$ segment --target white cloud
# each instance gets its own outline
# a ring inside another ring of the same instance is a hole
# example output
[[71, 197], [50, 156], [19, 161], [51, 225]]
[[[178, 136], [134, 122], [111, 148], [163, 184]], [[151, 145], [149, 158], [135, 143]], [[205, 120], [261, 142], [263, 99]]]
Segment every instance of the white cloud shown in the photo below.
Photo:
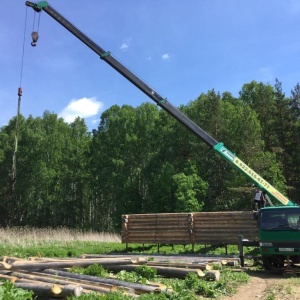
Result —
[[130, 46], [130, 44], [132, 40], [132, 38], [128, 38], [124, 40], [124, 41], [120, 47], [121, 50], [126, 51], [127, 51], [127, 50]]
[[124, 42], [124, 44], [123, 42], [120, 48], [121, 50], [126, 51], [128, 49], [129, 45], [130, 44], [128, 44]]
[[62, 117], [65, 121], [69, 123], [74, 121], [77, 117], [85, 118], [89, 118], [94, 116], [98, 114], [103, 107], [103, 103], [99, 101], [97, 101], [95, 97], [89, 98], [87, 98], [83, 97], [85, 98], [75, 99], [71, 100], [69, 104], [59, 113], [59, 117]]
[[168, 53], [166, 53], [161, 56], [163, 60], [167, 60], [170, 59], [170, 54]]

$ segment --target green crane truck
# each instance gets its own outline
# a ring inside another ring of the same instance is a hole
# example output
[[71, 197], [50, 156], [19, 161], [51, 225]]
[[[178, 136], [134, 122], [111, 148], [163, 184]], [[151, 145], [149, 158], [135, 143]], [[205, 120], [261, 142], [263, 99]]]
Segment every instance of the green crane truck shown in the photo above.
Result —
[[[171, 105], [167, 99], [161, 96], [112, 56], [110, 52], [104, 50], [67, 20], [59, 13], [55, 10], [45, 1], [41, 1], [36, 4], [26, 0], [25, 5], [32, 8], [37, 12], [44, 11], [74, 35], [98, 55], [107, 63], [144, 93], [169, 114], [189, 129], [194, 134], [203, 141], [219, 155], [229, 162], [235, 168], [246, 176], [252, 183], [263, 191], [272, 206], [268, 206], [259, 210], [256, 214], [258, 221], [258, 233], [260, 252], [263, 258], [264, 268], [269, 269], [275, 266], [282, 266], [287, 262], [300, 262], [300, 227], [297, 226], [300, 215], [300, 207], [290, 200], [248, 166], [233, 153], [224, 146], [223, 143], [217, 141], [175, 107]], [[36, 38], [32, 43], [36, 45]]]

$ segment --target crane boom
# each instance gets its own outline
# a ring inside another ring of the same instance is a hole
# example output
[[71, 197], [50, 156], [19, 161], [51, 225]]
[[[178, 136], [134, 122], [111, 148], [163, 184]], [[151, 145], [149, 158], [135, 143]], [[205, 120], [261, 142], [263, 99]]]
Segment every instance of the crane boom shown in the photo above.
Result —
[[44, 11], [96, 53], [102, 59], [139, 89], [151, 99], [159, 106], [178, 121], [184, 125], [194, 134], [210, 147], [217, 153], [231, 164], [235, 168], [242, 173], [252, 182], [266, 192], [267, 195], [281, 205], [290, 206], [295, 204], [260, 176], [242, 161], [233, 153], [229, 150], [221, 143], [217, 141], [174, 106], [165, 98], [164, 98], [155, 91], [112, 56], [110, 52], [103, 49], [83, 33], [49, 5], [47, 1], [42, 1], [35, 3], [26, 0], [25, 5], [32, 8], [37, 12]]

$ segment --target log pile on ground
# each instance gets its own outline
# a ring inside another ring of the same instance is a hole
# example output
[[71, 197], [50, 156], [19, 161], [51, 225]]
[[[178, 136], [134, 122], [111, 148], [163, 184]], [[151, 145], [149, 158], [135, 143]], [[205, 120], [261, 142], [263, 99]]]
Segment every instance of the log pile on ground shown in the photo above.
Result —
[[13, 257], [4, 257], [0, 264], [0, 280], [8, 280], [14, 283], [16, 287], [33, 291], [36, 296], [47, 298], [64, 299], [69, 296], [79, 296], [83, 294], [92, 292], [102, 294], [118, 290], [135, 297], [143, 293], [167, 293], [168, 287], [162, 284], [153, 282], [146, 284], [132, 283], [116, 279], [116, 277], [108, 278], [104, 278], [93, 276], [76, 274], [67, 271], [72, 267], [87, 267], [91, 265], [97, 264], [112, 272], [118, 272], [122, 270], [130, 271], [134, 271], [136, 267], [143, 265], [156, 269], [157, 275], [170, 278], [183, 278], [189, 273], [194, 273], [205, 279], [218, 281], [220, 278], [220, 271], [213, 268], [216, 264], [220, 270], [224, 265], [234, 265], [238, 264], [238, 259], [232, 259], [226, 260], [219, 258], [213, 259], [194, 262], [195, 261], [180, 261], [172, 260], [166, 256], [164, 260], [157, 259], [149, 261], [147, 257], [140, 257], [136, 258], [110, 255], [105, 256], [101, 255], [85, 255], [80, 258], [70, 259], [31, 258], [27, 260]]

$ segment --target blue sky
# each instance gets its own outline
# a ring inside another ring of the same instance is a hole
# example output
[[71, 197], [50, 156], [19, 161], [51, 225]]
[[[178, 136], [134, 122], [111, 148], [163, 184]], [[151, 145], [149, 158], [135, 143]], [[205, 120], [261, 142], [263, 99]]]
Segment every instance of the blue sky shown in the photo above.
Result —
[[[70, 1], [52, 0], [49, 4], [105, 50], [109, 52], [162, 96], [167, 98], [175, 106], [186, 104], [212, 88], [221, 93], [228, 91], [237, 96], [243, 85], [253, 80], [274, 84], [277, 77], [282, 83], [284, 92], [289, 96], [291, 91], [300, 80], [300, 0], [242, 0], [189, 0], [185, 1], [173, 0], [74, 0]], [[30, 114], [36, 117], [41, 116], [45, 110], [56, 113], [70, 123], [77, 115], [84, 117], [89, 129], [97, 128], [101, 113], [113, 105], [120, 105], [126, 104], [136, 106], [151, 100], [108, 65], [86, 46], [44, 12], [40, 15], [39, 36], [37, 47], [31, 47], [31, 33], [33, 29], [34, 11], [28, 7], [25, 41], [22, 86], [23, 90], [21, 113], [27, 118]], [[25, 0], [5, 1], [0, 11], [0, 126], [5, 125], [17, 113], [17, 90], [20, 84], [22, 51], [26, 9]]]

